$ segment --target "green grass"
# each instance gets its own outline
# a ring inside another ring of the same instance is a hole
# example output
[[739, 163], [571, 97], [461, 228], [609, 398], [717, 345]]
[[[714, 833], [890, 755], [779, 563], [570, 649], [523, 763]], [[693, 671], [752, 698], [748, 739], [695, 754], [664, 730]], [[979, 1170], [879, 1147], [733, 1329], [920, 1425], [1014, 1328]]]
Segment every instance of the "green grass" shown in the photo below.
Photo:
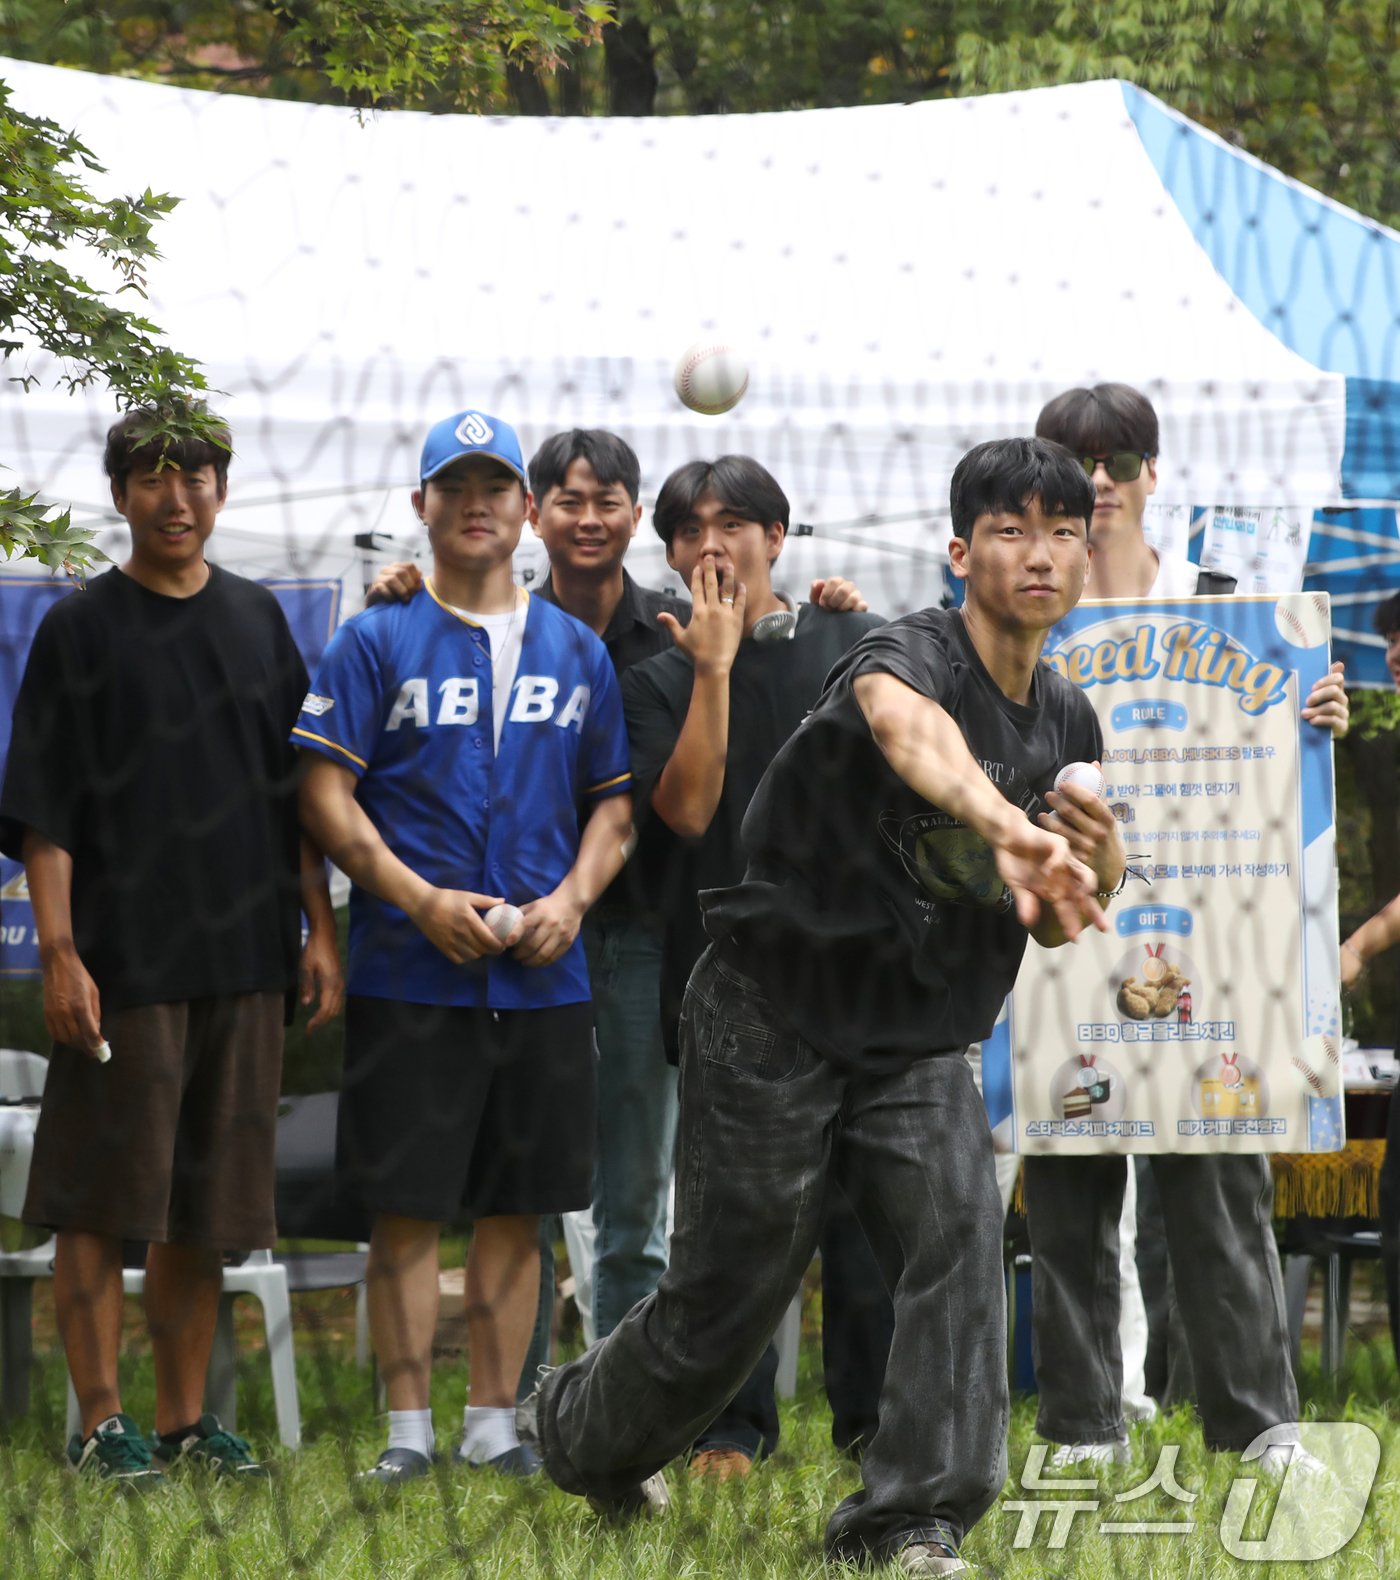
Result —
[[[743, 1484], [696, 1486], [671, 1467], [674, 1508], [666, 1520], [621, 1530], [602, 1527], [583, 1502], [542, 1486], [521, 1486], [485, 1473], [450, 1472], [387, 1496], [367, 1494], [351, 1480], [383, 1447], [383, 1426], [374, 1413], [368, 1376], [350, 1362], [343, 1296], [327, 1296], [318, 1327], [305, 1308], [297, 1331], [305, 1446], [296, 1456], [277, 1452], [270, 1387], [251, 1311], [240, 1323], [240, 1428], [275, 1465], [271, 1484], [228, 1487], [191, 1478], [148, 1498], [127, 1497], [62, 1473], [62, 1369], [52, 1352], [39, 1353], [31, 1417], [0, 1427], [0, 1578], [83, 1576], [99, 1580], [246, 1580], [307, 1575], [349, 1580], [536, 1580], [597, 1576], [599, 1580], [684, 1580], [725, 1576], [778, 1580], [823, 1574], [820, 1535], [831, 1507], [859, 1484], [856, 1469], [832, 1451], [814, 1341], [805, 1342], [800, 1395], [784, 1407], [780, 1454]], [[965, 1543], [967, 1555], [1004, 1580], [1177, 1580], [1255, 1576], [1281, 1580], [1400, 1575], [1400, 1426], [1397, 1422], [1397, 1375], [1386, 1345], [1352, 1345], [1342, 1386], [1325, 1388], [1309, 1355], [1301, 1379], [1307, 1416], [1364, 1421], [1382, 1438], [1382, 1466], [1360, 1532], [1337, 1557], [1315, 1563], [1265, 1565], [1233, 1559], [1219, 1543], [1219, 1520], [1238, 1459], [1206, 1452], [1196, 1420], [1185, 1410], [1134, 1432], [1134, 1463], [1102, 1473], [1102, 1505], [1147, 1479], [1164, 1444], [1180, 1445], [1176, 1476], [1200, 1496], [1189, 1512], [1196, 1526], [1189, 1536], [1105, 1536], [1093, 1515], [1076, 1515], [1064, 1548], [1051, 1548], [1045, 1516], [1037, 1540], [1022, 1551], [1014, 1546], [1020, 1518], [1005, 1502], [1028, 1495], [1016, 1485], [1033, 1438], [1034, 1401], [1018, 1401], [1013, 1412], [1009, 1479], [1001, 1500]], [[459, 1422], [465, 1384], [461, 1360], [440, 1361], [434, 1383], [435, 1420], [445, 1448]], [[154, 1397], [149, 1359], [138, 1353], [124, 1363], [123, 1378], [129, 1412], [149, 1424]], [[1105, 1517], [1180, 1520], [1183, 1506], [1158, 1493]], [[1266, 1503], [1245, 1532], [1262, 1536], [1270, 1509]]]

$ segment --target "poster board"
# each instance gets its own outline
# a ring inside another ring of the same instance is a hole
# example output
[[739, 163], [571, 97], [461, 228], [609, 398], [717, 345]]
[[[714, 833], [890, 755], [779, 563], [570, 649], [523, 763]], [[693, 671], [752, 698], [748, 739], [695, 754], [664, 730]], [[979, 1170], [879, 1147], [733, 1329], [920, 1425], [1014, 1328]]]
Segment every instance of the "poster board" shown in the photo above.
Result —
[[1102, 721], [1106, 793], [1138, 877], [1108, 906], [1110, 929], [1053, 952], [1030, 944], [1008, 1010], [983, 1049], [984, 1086], [998, 1144], [1005, 1150], [1048, 1152], [1331, 1151], [1343, 1142], [1334, 797], [1330, 735], [1301, 719], [1303, 701], [1329, 664], [1330, 611], [1326, 594], [1082, 603], [1050, 634], [1045, 659], [1085, 689]]

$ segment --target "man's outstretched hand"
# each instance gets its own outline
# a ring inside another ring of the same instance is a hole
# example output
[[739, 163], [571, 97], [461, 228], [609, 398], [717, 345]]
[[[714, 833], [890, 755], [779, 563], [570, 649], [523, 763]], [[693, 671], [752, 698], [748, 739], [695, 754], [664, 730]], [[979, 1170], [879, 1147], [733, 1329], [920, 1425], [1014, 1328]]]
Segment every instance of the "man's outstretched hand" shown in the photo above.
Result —
[[1007, 823], [992, 841], [998, 871], [1014, 896], [1018, 918], [1028, 930], [1053, 918], [1067, 939], [1073, 941], [1087, 925], [1106, 932], [1109, 924], [1096, 898], [1098, 879], [1091, 868], [1075, 857], [1066, 838], [1035, 826], [1019, 810], [1008, 807]]

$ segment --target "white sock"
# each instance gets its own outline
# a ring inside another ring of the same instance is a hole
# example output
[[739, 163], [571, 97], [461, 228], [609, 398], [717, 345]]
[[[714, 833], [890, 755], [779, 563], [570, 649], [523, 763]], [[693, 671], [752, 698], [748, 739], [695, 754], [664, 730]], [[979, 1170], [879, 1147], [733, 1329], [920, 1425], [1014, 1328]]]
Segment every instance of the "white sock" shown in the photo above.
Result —
[[388, 1411], [389, 1425], [389, 1448], [409, 1448], [431, 1459], [434, 1451], [434, 1435], [430, 1408], [417, 1410], [392, 1410]]
[[515, 1425], [515, 1407], [477, 1407], [467, 1406], [464, 1413], [463, 1455], [473, 1464], [480, 1464], [504, 1454], [519, 1443]]

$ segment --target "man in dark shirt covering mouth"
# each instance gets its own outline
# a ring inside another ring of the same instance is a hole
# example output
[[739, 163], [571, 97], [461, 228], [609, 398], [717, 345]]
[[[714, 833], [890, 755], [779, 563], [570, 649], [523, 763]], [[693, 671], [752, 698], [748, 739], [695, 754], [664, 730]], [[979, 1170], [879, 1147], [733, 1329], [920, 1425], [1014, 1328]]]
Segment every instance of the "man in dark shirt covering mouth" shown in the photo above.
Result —
[[632, 1311], [607, 1342], [547, 1376], [522, 1413], [555, 1482], [615, 1515], [660, 1502], [654, 1475], [693, 1440], [749, 1373], [791, 1298], [813, 1253], [829, 1179], [836, 1177], [862, 1219], [894, 1296], [895, 1331], [878, 1430], [863, 1456], [864, 1488], [838, 1506], [825, 1533], [829, 1558], [927, 1576], [961, 1572], [958, 1544], [997, 1495], [1005, 1475], [1007, 1400], [999, 1203], [986, 1117], [963, 1050], [987, 1033], [1018, 969], [1027, 933], [1051, 948], [1105, 922], [1098, 900], [1121, 882], [1125, 858], [1108, 808], [1079, 788], [1051, 789], [1059, 767], [1101, 756], [1101, 736], [1086, 697], [1039, 662], [1046, 633], [1080, 597], [1087, 572], [1093, 492], [1073, 455], [1048, 441], [1015, 439], [976, 446], [953, 473], [951, 562], [968, 595], [961, 611], [924, 610], [869, 633], [835, 667], [820, 702], [766, 772], [743, 823], [748, 868], [742, 883], [701, 896], [710, 946], [693, 973], [683, 1006], [676, 1220], [669, 1269], [655, 1295]]

